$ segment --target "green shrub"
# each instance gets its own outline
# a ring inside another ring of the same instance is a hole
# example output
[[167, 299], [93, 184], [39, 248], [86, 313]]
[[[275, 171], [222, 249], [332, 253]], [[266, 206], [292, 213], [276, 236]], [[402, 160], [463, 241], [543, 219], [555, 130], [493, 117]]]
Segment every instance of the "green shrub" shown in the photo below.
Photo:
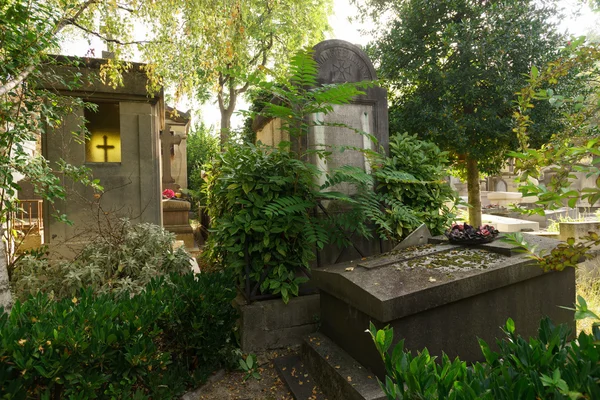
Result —
[[173, 272], [184, 273], [190, 270], [189, 256], [182, 247], [173, 251], [174, 235], [159, 226], [147, 223], [137, 224], [123, 218], [108, 233], [99, 236], [92, 242], [86, 245], [73, 261], [48, 260], [43, 254], [25, 255], [17, 261], [11, 275], [11, 286], [16, 297], [23, 300], [39, 291], [53, 294], [56, 298], [71, 297], [82, 288], [90, 288], [97, 293], [117, 293], [129, 292], [134, 294], [139, 293], [152, 278]]
[[443, 152], [433, 143], [421, 140], [414, 136], [406, 133], [390, 136], [390, 155], [375, 160], [373, 171], [377, 184], [376, 189], [381, 196], [381, 202], [389, 212], [384, 213], [397, 239], [404, 237], [424, 222], [434, 235], [442, 234], [448, 227], [455, 216], [447, 204], [454, 202], [455, 198], [451, 187], [445, 180], [449, 163], [447, 152]]
[[309, 214], [316, 205], [313, 166], [296, 159], [289, 152], [263, 146], [245, 145], [230, 145], [224, 153], [219, 154], [210, 169], [207, 189], [209, 214], [212, 218], [211, 231], [205, 252], [207, 258], [234, 271], [243, 286], [246, 263], [250, 264], [250, 278], [253, 283], [259, 282], [264, 274], [264, 281], [260, 287], [261, 293], [280, 293], [286, 303], [291, 295], [298, 295], [299, 284], [307, 279], [298, 275], [300, 269], [309, 269], [309, 261], [313, 259], [315, 245], [322, 246], [327, 239], [327, 232]]
[[190, 273], [185, 275], [171, 274], [168, 279], [162, 277], [153, 279], [142, 293], [132, 297], [126, 292], [122, 296], [96, 295], [91, 289], [81, 290], [76, 297], [53, 301], [41, 292], [22, 303], [17, 301], [10, 314], [0, 313], [0, 391], [5, 398], [16, 399], [42, 398], [63, 399], [108, 399], [112, 398], [133, 399], [165, 399], [176, 398], [190, 385], [203, 379], [211, 372], [223, 365], [223, 360], [230, 358], [236, 313], [231, 304], [235, 291], [231, 284], [231, 277], [221, 273], [194, 275]]
[[387, 373], [385, 382], [379, 383], [389, 399], [487, 399], [491, 400], [538, 399], [600, 399], [600, 324], [596, 315], [589, 311], [584, 299], [578, 296], [579, 303], [575, 314], [577, 318], [594, 317], [597, 322], [593, 324], [591, 335], [582, 331], [576, 340], [569, 342], [570, 329], [563, 325], [556, 327], [547, 319], [541, 321], [538, 336], [527, 341], [515, 333], [514, 322], [509, 319], [503, 329], [507, 337], [497, 341], [500, 351], [492, 351], [486, 342], [480, 339], [479, 343], [486, 362], [469, 365], [457, 358], [452, 362], [444, 353], [440, 363], [426, 349], [414, 356], [403, 349], [403, 341], [399, 342], [390, 354], [389, 350], [393, 339], [393, 330], [388, 328], [379, 331], [371, 324], [370, 333], [384, 362]]

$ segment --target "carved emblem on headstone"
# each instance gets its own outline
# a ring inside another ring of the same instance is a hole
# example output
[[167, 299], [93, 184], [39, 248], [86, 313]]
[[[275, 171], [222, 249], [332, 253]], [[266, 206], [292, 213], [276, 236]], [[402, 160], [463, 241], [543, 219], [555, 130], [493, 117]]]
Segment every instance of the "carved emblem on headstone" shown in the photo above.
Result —
[[331, 83], [350, 82], [356, 82], [366, 80], [373, 80], [374, 78], [369, 70], [369, 68], [361, 56], [349, 49], [341, 47], [334, 47], [322, 51], [317, 55], [316, 60], [319, 65], [319, 77], [324, 80]]

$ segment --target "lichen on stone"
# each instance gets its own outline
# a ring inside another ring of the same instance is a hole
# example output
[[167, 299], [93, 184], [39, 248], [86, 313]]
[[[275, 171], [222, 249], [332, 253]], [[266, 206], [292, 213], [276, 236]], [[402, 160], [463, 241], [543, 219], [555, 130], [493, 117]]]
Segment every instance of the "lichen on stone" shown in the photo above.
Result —
[[458, 248], [444, 252], [426, 255], [405, 261], [401, 261], [393, 266], [398, 270], [411, 270], [417, 268], [434, 269], [438, 271], [448, 273], [469, 269], [486, 269], [501, 259], [506, 257], [486, 250], [466, 248]]

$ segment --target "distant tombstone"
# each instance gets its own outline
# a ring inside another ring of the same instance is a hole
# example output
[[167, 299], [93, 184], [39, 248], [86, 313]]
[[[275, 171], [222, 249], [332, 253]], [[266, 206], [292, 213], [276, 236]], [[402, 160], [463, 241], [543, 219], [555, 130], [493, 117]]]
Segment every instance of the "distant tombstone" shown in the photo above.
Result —
[[[187, 188], [187, 165], [186, 146], [187, 132], [189, 128], [189, 114], [176, 111], [170, 107], [166, 107], [165, 129], [161, 132], [162, 184], [162, 190], [169, 189], [176, 191]], [[181, 240], [187, 249], [195, 249], [194, 231], [189, 222], [189, 212], [191, 208], [191, 202], [178, 199], [163, 200], [163, 227], [174, 234], [177, 240]]]
[[[379, 86], [364, 89], [365, 94], [354, 98], [350, 104], [333, 106], [333, 112], [326, 115], [322, 114], [314, 114], [311, 119], [318, 124], [312, 127], [306, 139], [306, 145], [308, 149], [333, 149], [333, 153], [330, 159], [325, 164], [315, 156], [310, 160], [321, 168], [325, 173], [343, 165], [349, 165], [361, 168], [369, 173], [370, 167], [367, 160], [360, 151], [347, 151], [341, 152], [334, 150], [346, 146], [362, 149], [379, 150], [380, 146], [387, 153], [389, 140], [387, 98], [387, 91]], [[377, 79], [373, 65], [367, 56], [359, 47], [342, 40], [327, 40], [315, 45], [313, 56], [319, 67], [318, 84], [332, 84], [350, 82], [372, 81]], [[356, 133], [353, 128], [374, 136], [377, 140], [377, 144], [372, 143], [369, 137]], [[329, 123], [344, 124], [353, 129], [336, 126], [325, 126]], [[350, 188], [337, 188], [345, 192], [350, 193]]]
[[[178, 136], [177, 143], [170, 144], [170, 176], [171, 180], [168, 183], [177, 185], [179, 189], [187, 189], [187, 137], [190, 125], [190, 117], [189, 113], [176, 110], [166, 105], [166, 110], [165, 123], [170, 126], [170, 130], [173, 136]], [[163, 185], [165, 182], [165, 174], [163, 168]], [[163, 152], [163, 164], [165, 158]], [[168, 187], [163, 186], [163, 190]]]
[[507, 191], [507, 186], [505, 181], [503, 180], [498, 180], [497, 182], [496, 180], [494, 191], [503, 192]]
[[175, 152], [175, 146], [181, 144], [182, 140], [182, 136], [172, 131], [171, 126], [167, 124], [164, 130], [160, 132], [162, 163], [162, 190], [169, 189], [176, 191], [180, 190], [180, 185], [177, 184], [172, 176], [171, 167]]

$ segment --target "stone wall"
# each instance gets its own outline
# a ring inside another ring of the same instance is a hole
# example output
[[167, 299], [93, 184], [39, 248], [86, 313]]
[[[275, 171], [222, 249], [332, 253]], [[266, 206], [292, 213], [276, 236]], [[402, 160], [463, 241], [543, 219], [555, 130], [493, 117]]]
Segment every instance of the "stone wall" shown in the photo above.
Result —
[[277, 349], [300, 345], [304, 336], [314, 332], [318, 329], [320, 319], [319, 294], [314, 294], [291, 298], [287, 305], [280, 299], [254, 302], [248, 305], [240, 295], [235, 301], [235, 305], [240, 311], [240, 316], [241, 347], [244, 352], [257, 352], [267, 350]]

